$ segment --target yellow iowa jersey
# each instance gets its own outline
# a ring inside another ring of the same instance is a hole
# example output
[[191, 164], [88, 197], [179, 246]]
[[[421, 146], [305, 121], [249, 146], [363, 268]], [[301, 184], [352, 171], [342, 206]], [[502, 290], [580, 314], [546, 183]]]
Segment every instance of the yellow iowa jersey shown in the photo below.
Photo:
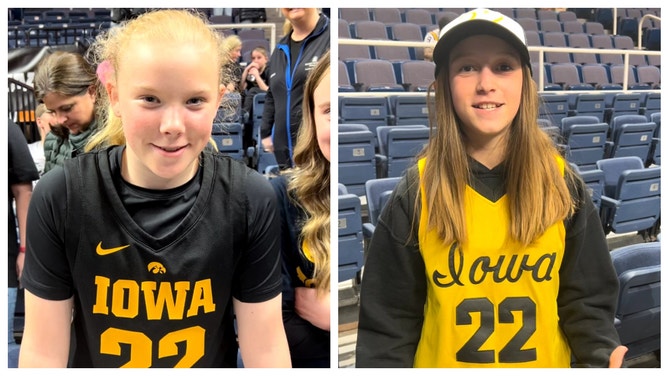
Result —
[[[424, 186], [421, 186], [422, 208], [418, 234], [421, 254], [424, 260], [428, 284], [423, 327], [414, 362], [414, 367], [569, 367], [571, 358], [568, 344], [558, 325], [557, 298], [559, 287], [559, 272], [565, 245], [565, 229], [562, 220], [554, 224], [532, 245], [524, 247], [509, 237], [510, 220], [507, 195], [502, 196], [497, 202], [492, 202], [467, 185], [465, 196], [465, 208], [468, 237], [467, 244], [452, 244], [445, 246], [434, 230], [427, 231], [428, 208], [425, 198]], [[421, 179], [424, 171], [425, 158], [418, 162]]]

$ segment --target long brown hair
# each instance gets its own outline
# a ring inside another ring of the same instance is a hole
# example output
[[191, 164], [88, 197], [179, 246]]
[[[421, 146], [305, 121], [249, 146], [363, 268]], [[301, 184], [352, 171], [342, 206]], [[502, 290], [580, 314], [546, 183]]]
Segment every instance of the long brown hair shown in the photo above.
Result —
[[[523, 87], [520, 107], [511, 125], [505, 150], [505, 190], [508, 197], [510, 210], [510, 236], [526, 246], [542, 234], [549, 226], [573, 213], [575, 206], [566, 181], [573, 178], [573, 173], [565, 163], [565, 179], [556, 160], [559, 153], [549, 136], [539, 128], [537, 123], [540, 98], [528, 67], [524, 65], [522, 69], [523, 77]], [[471, 182], [465, 140], [460, 121], [456, 115], [449, 87], [448, 67], [440, 70], [437, 80], [430, 87], [428, 95], [435, 95], [434, 100], [428, 101], [430, 107], [431, 141], [419, 157], [427, 157], [422, 182], [426, 198], [426, 204], [429, 209], [428, 228], [436, 230], [446, 245], [456, 241], [462, 243], [467, 241], [465, 213], [465, 188]]]
[[327, 291], [330, 287], [330, 164], [321, 151], [317, 141], [314, 113], [315, 108], [313, 96], [316, 88], [330, 68], [330, 56], [329, 51], [321, 57], [316, 66], [309, 75], [305, 85], [304, 92], [302, 123], [299, 129], [294, 154], [294, 160], [296, 167], [290, 172], [291, 178], [289, 185], [289, 190], [297, 199], [297, 203], [305, 210], [307, 217], [304, 221], [301, 232], [300, 237], [308, 247], [314, 260], [315, 268], [314, 276], [316, 288], [320, 291]]

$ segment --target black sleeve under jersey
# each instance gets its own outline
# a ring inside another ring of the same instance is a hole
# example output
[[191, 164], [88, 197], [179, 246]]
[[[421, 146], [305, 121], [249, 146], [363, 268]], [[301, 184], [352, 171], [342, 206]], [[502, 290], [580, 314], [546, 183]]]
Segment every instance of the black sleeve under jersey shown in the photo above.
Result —
[[73, 292], [72, 280], [69, 266], [65, 251], [64, 229], [67, 204], [67, 196], [64, 170], [60, 167], [56, 167], [43, 176], [36, 185], [30, 203], [27, 221], [27, 237], [26, 256], [22, 279], [23, 286], [33, 294], [42, 298], [52, 300], [63, 300], [72, 296]]
[[610, 354], [620, 343], [619, 338], [614, 326], [614, 317], [616, 309], [618, 293], [618, 279], [611, 260], [605, 235], [598, 214], [586, 190], [584, 182], [576, 177], [575, 186], [571, 187], [572, 195], [577, 198], [578, 210], [566, 223], [566, 247], [560, 271], [560, 287], [558, 301], [558, 309], [561, 327], [567, 339], [575, 359], [574, 366], [583, 367], [607, 367]]
[[247, 221], [248, 236], [247, 248], [244, 252], [239, 264], [236, 268], [236, 275], [237, 285], [234, 289], [234, 297], [241, 301], [251, 303], [266, 301], [278, 295], [282, 290], [280, 254], [280, 219], [278, 215], [275, 193], [268, 180], [255, 171], [248, 169], [245, 187], [242, 188], [248, 202]]
[[417, 224], [413, 222], [414, 207], [418, 189], [418, 175], [417, 166], [410, 169], [398, 185], [381, 214], [369, 247], [361, 290], [359, 318], [356, 351], [356, 367], [412, 367], [415, 354], [421, 334], [426, 296], [426, 287], [425, 266], [418, 247], [417, 236]]

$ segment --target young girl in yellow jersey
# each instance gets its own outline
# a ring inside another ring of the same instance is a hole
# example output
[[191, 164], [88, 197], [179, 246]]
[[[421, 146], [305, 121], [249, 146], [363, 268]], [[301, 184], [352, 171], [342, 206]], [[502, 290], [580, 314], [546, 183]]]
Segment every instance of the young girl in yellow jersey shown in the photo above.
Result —
[[529, 55], [521, 25], [502, 14], [478, 8], [460, 16], [443, 28], [434, 52], [435, 72], [432, 141], [400, 182], [382, 214], [370, 244], [362, 285], [356, 356], [356, 367], [620, 367], [626, 349], [621, 345], [613, 323], [619, 286], [600, 221], [583, 183], [569, 167], [547, 136], [537, 125], [539, 98], [532, 78]]

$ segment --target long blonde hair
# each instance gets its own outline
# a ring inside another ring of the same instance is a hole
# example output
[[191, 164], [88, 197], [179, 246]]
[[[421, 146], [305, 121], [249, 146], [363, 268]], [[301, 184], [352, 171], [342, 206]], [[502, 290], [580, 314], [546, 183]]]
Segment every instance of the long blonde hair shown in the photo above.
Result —
[[316, 127], [314, 116], [314, 91], [330, 68], [330, 55], [328, 51], [320, 59], [306, 81], [304, 91], [302, 123], [298, 132], [294, 154], [295, 168], [287, 173], [292, 177], [287, 188], [297, 200], [296, 204], [302, 207], [307, 214], [302, 227], [300, 238], [308, 247], [313, 257], [315, 267], [314, 276], [316, 287], [319, 291], [328, 291], [330, 287], [330, 163], [323, 154], [317, 142]]
[[[212, 56], [220, 68], [228, 61], [228, 53], [221, 48], [222, 38], [215, 30], [207, 26], [206, 16], [185, 10], [168, 9], [170, 10], [159, 10], [146, 13], [118, 27], [113, 28], [98, 37], [89, 52], [88, 57], [96, 66], [109, 66], [108, 73], [102, 80], [116, 80], [115, 74], [118, 70], [121, 55], [127, 51], [130, 44], [139, 40], [145, 43], [152, 43], [161, 45], [172, 44], [190, 43], [212, 51]], [[85, 150], [90, 150], [104, 146], [125, 144], [125, 138], [121, 119], [115, 115], [110, 106], [108, 95], [104, 89], [101, 98], [104, 102], [102, 119], [107, 119], [104, 127], [89, 140]], [[224, 79], [220, 73], [219, 84]], [[98, 76], [100, 71], [98, 67]]]
[[[566, 162], [564, 179], [556, 159], [559, 153], [549, 136], [537, 126], [539, 97], [528, 67], [523, 65], [523, 87], [520, 107], [510, 126], [510, 130], [507, 140], [505, 162], [505, 190], [508, 197], [510, 210], [510, 236], [524, 245], [528, 245], [540, 236], [548, 227], [572, 214], [575, 209], [575, 203], [569, 192], [567, 181], [574, 178]], [[435, 229], [446, 245], [456, 241], [462, 243], [467, 241], [467, 233], [465, 215], [465, 190], [470, 181], [470, 173], [462, 125], [456, 114], [448, 84], [448, 67], [441, 69], [436, 81], [430, 86], [429, 94], [435, 93], [435, 101], [429, 101], [432, 129], [431, 142], [419, 157], [426, 157], [427, 161], [422, 179], [427, 205], [429, 209], [428, 228]]]

